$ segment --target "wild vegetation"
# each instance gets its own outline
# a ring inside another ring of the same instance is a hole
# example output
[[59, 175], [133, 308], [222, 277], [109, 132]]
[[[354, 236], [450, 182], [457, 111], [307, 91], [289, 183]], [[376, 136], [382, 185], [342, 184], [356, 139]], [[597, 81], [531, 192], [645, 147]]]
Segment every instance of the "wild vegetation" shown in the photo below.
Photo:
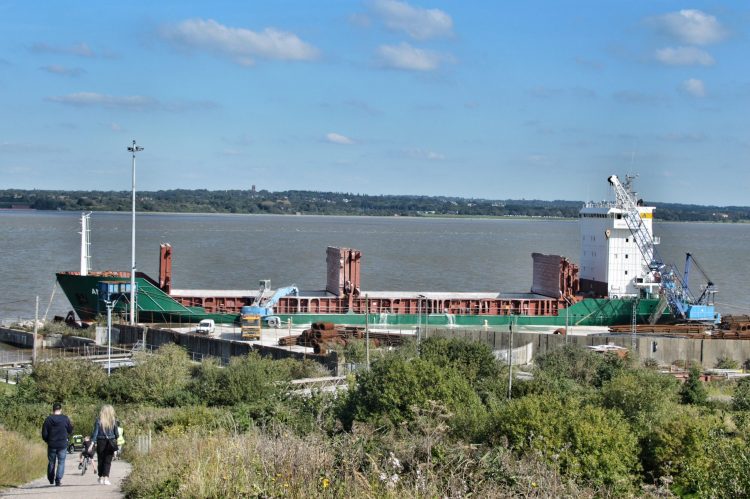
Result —
[[0, 489], [2, 488], [20, 485], [40, 476], [46, 466], [47, 460], [46, 447], [38, 441], [33, 441], [15, 432], [9, 431], [0, 427], [0, 464]]
[[[750, 378], [735, 384], [732, 403], [710, 401], [696, 377], [681, 386], [673, 377], [615, 356], [604, 356], [568, 346], [536, 358], [531, 381], [516, 380], [508, 401], [507, 366], [497, 361], [486, 345], [459, 340], [431, 339], [390, 352], [371, 352], [371, 368], [354, 374], [345, 393], [295, 393], [290, 379], [322, 375], [319, 365], [294, 361], [274, 361], [254, 355], [235, 359], [224, 368], [212, 360], [193, 365], [181, 349], [172, 345], [138, 359], [136, 367], [118, 371], [108, 378], [92, 365], [63, 360], [40, 366], [0, 401], [0, 425], [33, 440], [52, 400], [62, 400], [77, 429], [87, 433], [101, 402], [113, 402], [131, 440], [124, 448], [134, 468], [124, 487], [128, 497], [494, 497], [513, 496], [536, 497], [747, 497], [750, 493]], [[152, 434], [150, 450], [133, 444], [136, 436]]]
[[[137, 210], [146, 212], [290, 214], [400, 216], [503, 216], [576, 218], [583, 201], [510, 200], [471, 199], [445, 196], [385, 195], [306, 191], [229, 190], [211, 191], [203, 189], [190, 190], [176, 189], [138, 193]], [[0, 191], [0, 208], [25, 207], [41, 210], [54, 210], [129, 211], [131, 207], [131, 191], [53, 191], [9, 189]], [[658, 203], [653, 203], [657, 208], [655, 215], [657, 219], [681, 221], [709, 221], [732, 222], [750, 220], [750, 207], [727, 207]]]

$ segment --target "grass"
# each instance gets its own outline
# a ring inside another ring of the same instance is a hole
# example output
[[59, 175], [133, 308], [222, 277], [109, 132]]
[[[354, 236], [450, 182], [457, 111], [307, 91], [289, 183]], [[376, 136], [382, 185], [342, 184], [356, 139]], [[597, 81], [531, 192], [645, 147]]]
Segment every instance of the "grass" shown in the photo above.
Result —
[[244, 434], [226, 432], [207, 435], [193, 432], [167, 438], [155, 436], [150, 454], [139, 454], [131, 445], [130, 459], [134, 469], [123, 486], [127, 497], [399, 497], [512, 497], [593, 497], [595, 492], [575, 485], [538, 459], [516, 457], [504, 447], [491, 449], [451, 444], [446, 441], [408, 437], [404, 435], [384, 435], [364, 425], [350, 434], [341, 434], [333, 438], [315, 434], [301, 437], [281, 428], [255, 428]]
[[44, 475], [47, 463], [47, 455], [46, 448], [42, 443], [30, 441], [17, 433], [0, 428], [0, 465], [0, 488], [18, 486]]

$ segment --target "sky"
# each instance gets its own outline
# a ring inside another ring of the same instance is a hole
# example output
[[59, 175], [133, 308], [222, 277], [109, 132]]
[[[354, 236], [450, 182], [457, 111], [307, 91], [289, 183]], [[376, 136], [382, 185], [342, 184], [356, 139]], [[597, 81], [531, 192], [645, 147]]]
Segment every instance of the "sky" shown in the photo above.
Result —
[[185, 189], [298, 189], [369, 194], [417, 194], [493, 199], [610, 200], [608, 175], [639, 174], [635, 187], [647, 201], [748, 206], [750, 178], [750, 3], [743, 1], [600, 0], [499, 2], [469, 1], [334, 0], [101, 2], [0, 0], [0, 188], [131, 190], [131, 156], [126, 149], [134, 140], [145, 149], [136, 156], [137, 190]]

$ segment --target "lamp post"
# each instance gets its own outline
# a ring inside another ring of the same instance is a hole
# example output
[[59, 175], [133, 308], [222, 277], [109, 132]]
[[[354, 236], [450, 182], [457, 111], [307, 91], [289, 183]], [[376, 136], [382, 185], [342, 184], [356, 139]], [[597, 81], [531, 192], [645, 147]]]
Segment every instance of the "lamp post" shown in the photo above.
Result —
[[512, 372], [513, 366], [512, 362], [513, 344], [513, 314], [511, 314], [509, 324], [509, 334], [508, 357], [508, 367], [509, 371], [508, 384], [508, 393], [507, 395], [509, 401], [512, 397]]
[[110, 376], [111, 372], [111, 318], [112, 314], [113, 302], [108, 298], [105, 302], [106, 307], [107, 311], [107, 333], [108, 337], [107, 342], [107, 351], [108, 355], [107, 370], [107, 375]]
[[130, 305], [130, 325], [135, 325], [137, 307], [135, 301], [135, 275], [136, 271], [135, 252], [135, 193], [136, 185], [135, 164], [136, 153], [141, 151], [145, 148], [136, 145], [136, 141], [132, 140], [132, 145], [127, 148], [128, 151], [132, 153], [132, 226], [131, 249], [131, 282]]
[[425, 297], [423, 294], [418, 294], [418, 319], [417, 336], [417, 340], [418, 346], [421, 342], [422, 332], [421, 322], [422, 318], [422, 302]]
[[107, 366], [107, 375], [110, 376], [111, 372], [111, 346], [112, 324], [112, 310], [121, 296], [113, 300], [112, 300], [110, 295], [108, 292], [104, 301], [107, 311], [107, 355], [108, 359]]

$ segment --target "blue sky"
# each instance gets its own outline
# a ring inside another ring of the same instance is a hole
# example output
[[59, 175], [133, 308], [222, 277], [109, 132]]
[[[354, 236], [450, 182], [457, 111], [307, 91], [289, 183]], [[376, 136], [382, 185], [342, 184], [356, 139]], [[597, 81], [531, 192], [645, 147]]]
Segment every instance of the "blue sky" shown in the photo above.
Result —
[[602, 199], [609, 197], [606, 179], [609, 174], [639, 173], [639, 194], [651, 201], [750, 206], [746, 188], [750, 183], [750, 74], [748, 34], [750, 4], [743, 1], [674, 2], [670, 1], [483, 2], [366, 0], [359, 1], [188, 2], [37, 2], [0, 0], [0, 188], [130, 190], [130, 157], [125, 149], [134, 139], [146, 149], [137, 158], [139, 190], [182, 188], [234, 189], [239, 188], [328, 190], [372, 194], [423, 194], [489, 198]]

